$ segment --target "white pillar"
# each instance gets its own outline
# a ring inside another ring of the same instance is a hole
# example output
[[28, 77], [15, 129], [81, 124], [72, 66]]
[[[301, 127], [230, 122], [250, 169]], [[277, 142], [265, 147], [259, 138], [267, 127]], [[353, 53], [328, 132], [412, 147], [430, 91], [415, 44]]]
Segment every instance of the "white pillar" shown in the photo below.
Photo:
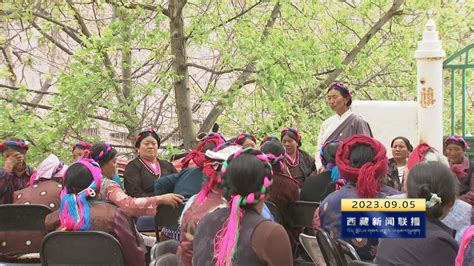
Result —
[[430, 19], [426, 24], [422, 40], [418, 42], [418, 48], [413, 55], [417, 61], [417, 88], [418, 110], [418, 132], [420, 141], [424, 141], [442, 152], [443, 146], [443, 70], [442, 65], [445, 52], [439, 39], [434, 21]]

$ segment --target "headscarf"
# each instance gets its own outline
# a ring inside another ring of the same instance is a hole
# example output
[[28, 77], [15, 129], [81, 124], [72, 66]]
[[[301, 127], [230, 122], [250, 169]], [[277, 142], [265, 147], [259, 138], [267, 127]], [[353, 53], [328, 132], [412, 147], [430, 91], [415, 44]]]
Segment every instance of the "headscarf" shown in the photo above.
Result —
[[283, 137], [287, 135], [289, 137], [293, 139], [297, 142], [298, 147], [300, 147], [302, 144], [301, 140], [301, 136], [297, 130], [296, 128], [286, 128], [282, 130], [281, 135], [280, 141], [282, 142], [283, 141]]
[[47, 158], [40, 163], [38, 167], [36, 172], [31, 175], [30, 179], [29, 184], [32, 185], [42, 180], [46, 180], [55, 179], [59, 180], [62, 179], [68, 167], [64, 162], [60, 161], [58, 157], [51, 153]]
[[202, 171], [208, 178], [206, 183], [202, 187], [200, 191], [197, 195], [197, 200], [200, 204], [206, 199], [210, 192], [222, 183], [222, 178], [218, 174], [216, 165], [221, 164], [226, 160], [232, 155], [238, 151], [242, 150], [242, 146], [232, 145], [221, 145], [212, 151], [208, 149], [205, 153], [206, 160]]
[[458, 145], [462, 147], [463, 151], [470, 150], [470, 146], [468, 144], [465, 140], [465, 139], [459, 136], [450, 136], [446, 138], [444, 142], [445, 147], [446, 147], [450, 144], [454, 144]]
[[90, 150], [92, 147], [94, 145], [88, 142], [83, 141], [79, 141], [79, 142], [74, 145], [73, 144], [72, 151], [73, 151], [77, 148], [84, 150]]
[[248, 133], [243, 133], [238, 135], [234, 141], [233, 143], [242, 146], [246, 139], [250, 139], [255, 143], [257, 143], [255, 136], [250, 133], [246, 132]]
[[418, 163], [424, 160], [425, 155], [430, 151], [436, 151], [436, 149], [425, 143], [421, 143], [412, 151], [408, 159], [407, 164], [407, 169], [410, 170]]
[[63, 189], [61, 193], [60, 220], [61, 228], [68, 231], [87, 231], [90, 226], [90, 211], [89, 204], [86, 199], [90, 197], [95, 197], [97, 191], [99, 191], [101, 186], [101, 168], [97, 163], [90, 159], [81, 159], [74, 164], [81, 164], [87, 168], [91, 173], [93, 180], [91, 184], [86, 188], [78, 193], [68, 192], [66, 185]]
[[327, 92], [328, 92], [333, 89], [334, 89], [340, 92], [342, 96], [349, 99], [347, 106], [350, 106], [352, 102], [352, 94], [349, 89], [347, 85], [341, 82], [334, 82], [330, 84], [328, 89]]
[[8, 149], [9, 148], [11, 148], [23, 154], [27, 152], [28, 148], [28, 142], [24, 140], [18, 139], [14, 138], [16, 139], [9, 139], [4, 141], [0, 143], [0, 152], [2, 152], [2, 153]]
[[158, 133], [154, 130], [150, 128], [150, 129], [141, 132], [136, 136], [135, 137], [135, 148], [139, 148], [141, 143], [143, 139], [149, 136], [151, 136], [157, 141], [158, 147], [159, 148], [161, 143], [161, 139]]
[[[339, 147], [336, 156], [336, 164], [342, 177], [350, 182], [355, 183], [357, 195], [364, 198], [373, 198], [380, 189], [381, 183], [381, 179], [386, 175], [388, 168], [388, 159], [386, 155], [386, 150], [382, 143], [368, 136], [362, 135], [353, 135], [344, 141]], [[367, 162], [360, 168], [355, 168], [351, 166], [350, 155], [352, 148], [359, 144], [365, 144], [371, 147], [374, 151], [374, 158], [372, 162]]]
[[203, 138], [199, 144], [187, 155], [181, 160], [182, 168], [187, 168], [191, 160], [198, 166], [201, 168], [205, 167], [204, 166], [205, 158], [205, 151], [202, 151], [208, 144], [213, 143], [215, 148], [225, 143], [226, 141], [223, 136], [219, 133], [210, 133], [210, 134]]
[[272, 167], [267, 156], [260, 151], [250, 148], [246, 148], [246, 149], [238, 151], [224, 162], [220, 172], [225, 175], [227, 171], [228, 165], [232, 164], [232, 160], [243, 154], [250, 154], [255, 156], [263, 163], [262, 167], [265, 167], [265, 175], [261, 186], [259, 190], [245, 195], [235, 194], [237, 195], [231, 195], [231, 199], [228, 203], [230, 206], [230, 211], [228, 220], [218, 232], [214, 241], [214, 256], [217, 266], [232, 265], [233, 260], [236, 256], [239, 238], [240, 225], [243, 217], [243, 213], [241, 207], [248, 205], [254, 205], [261, 201], [264, 201], [269, 188], [272, 183]]

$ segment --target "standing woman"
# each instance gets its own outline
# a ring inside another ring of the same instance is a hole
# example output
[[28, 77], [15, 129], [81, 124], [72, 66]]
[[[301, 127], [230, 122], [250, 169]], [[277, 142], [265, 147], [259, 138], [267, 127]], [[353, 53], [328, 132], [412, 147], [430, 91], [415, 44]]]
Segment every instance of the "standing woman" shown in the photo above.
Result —
[[138, 157], [130, 162], [125, 169], [124, 178], [124, 184], [127, 194], [133, 197], [146, 197], [155, 195], [154, 188], [154, 181], [163, 176], [178, 172], [171, 163], [157, 158], [157, 153], [161, 140], [158, 134], [153, 129], [149, 129], [138, 134], [135, 138], [136, 139], [135, 146], [138, 151]]
[[407, 169], [407, 164], [408, 158], [413, 150], [413, 147], [408, 139], [402, 136], [394, 138], [391, 142], [392, 155], [393, 157], [389, 160], [388, 165], [389, 169], [386, 178], [383, 182], [387, 185], [392, 187], [402, 192], [403, 185], [405, 180], [403, 178]]
[[473, 180], [474, 176], [474, 162], [470, 161], [466, 155], [465, 157], [465, 152], [470, 149], [470, 148], [466, 141], [461, 137], [457, 136], [450, 136], [445, 140], [444, 145], [445, 150], [451, 169], [456, 175], [459, 181], [460, 185], [459, 198], [474, 206], [474, 184]]
[[335, 140], [337, 139], [342, 141], [351, 136], [359, 134], [364, 135], [373, 136], [369, 124], [360, 116], [353, 113], [350, 109], [352, 102], [352, 95], [348, 88], [344, 83], [338, 82], [333, 82], [329, 87], [327, 91], [326, 102], [327, 104], [335, 114], [324, 121], [321, 126], [317, 140], [316, 155], [316, 167], [322, 171], [321, 167], [322, 165], [319, 157], [320, 149], [324, 143], [330, 140]]
[[306, 152], [300, 149], [301, 143], [301, 136], [298, 132], [296, 128], [285, 128], [281, 133], [281, 137], [280, 139], [286, 150], [285, 162], [288, 168], [289, 175], [298, 182], [298, 186], [300, 187], [304, 181], [315, 169], [314, 159]]

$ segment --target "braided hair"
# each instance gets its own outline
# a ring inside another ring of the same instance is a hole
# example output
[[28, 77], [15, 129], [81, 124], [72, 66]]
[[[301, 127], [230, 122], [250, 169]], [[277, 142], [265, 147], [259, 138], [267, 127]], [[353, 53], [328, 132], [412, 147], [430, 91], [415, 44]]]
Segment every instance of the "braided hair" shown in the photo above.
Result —
[[266, 198], [267, 192], [272, 182], [272, 167], [268, 158], [265, 154], [260, 151], [250, 148], [246, 148], [235, 153], [224, 162], [221, 171], [222, 175], [224, 196], [229, 199], [230, 211], [229, 217], [223, 227], [218, 232], [214, 241], [214, 257], [217, 266], [227, 265], [231, 265], [233, 260], [236, 256], [239, 238], [240, 224], [245, 213], [244, 209], [251, 208]]
[[89, 153], [90, 158], [97, 162], [101, 167], [105, 165], [106, 163], [115, 158], [117, 154], [117, 150], [116, 149], [112, 147], [112, 145], [104, 143], [96, 143], [90, 150], [90, 155]]
[[260, 149], [268, 158], [273, 167], [274, 170], [280, 171], [285, 169], [286, 165], [285, 163], [286, 151], [284, 147], [280, 141], [276, 140], [271, 140], [273, 141], [268, 141], [263, 144], [260, 148]]
[[90, 226], [90, 208], [86, 198], [95, 197], [96, 193], [100, 190], [101, 184], [101, 170], [99, 165], [91, 159], [81, 159], [69, 167], [65, 174], [64, 187], [61, 193], [60, 216], [60, 220], [61, 228], [68, 231], [87, 231]]

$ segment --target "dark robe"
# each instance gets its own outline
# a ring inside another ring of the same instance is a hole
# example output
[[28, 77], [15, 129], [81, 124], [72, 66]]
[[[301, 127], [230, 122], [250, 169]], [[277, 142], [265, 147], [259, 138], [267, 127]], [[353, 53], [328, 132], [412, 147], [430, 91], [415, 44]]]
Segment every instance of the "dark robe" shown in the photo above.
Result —
[[453, 236], [455, 232], [438, 220], [426, 218], [426, 238], [421, 238], [399, 239], [381, 238], [378, 247], [375, 263], [382, 265], [420, 265], [441, 266], [454, 265], [455, 260], [459, 247]]
[[25, 164], [26, 169], [22, 174], [18, 176], [14, 171], [11, 173], [7, 172], [3, 167], [0, 167], [0, 204], [9, 204], [13, 202], [13, 197], [14, 191], [20, 190], [28, 186], [30, 177], [33, 173], [33, 168]]
[[325, 199], [328, 195], [336, 190], [336, 182], [333, 182], [331, 178], [331, 171], [324, 171], [322, 173], [308, 177], [301, 187], [300, 200], [307, 201], [319, 202]]
[[352, 113], [349, 117], [344, 120], [344, 122], [339, 125], [324, 142], [335, 139], [344, 140], [351, 136], [356, 135], [367, 135], [373, 137], [373, 135], [369, 124], [359, 115]]
[[167, 175], [178, 172], [173, 165], [167, 161], [158, 159], [161, 171], [159, 175], [154, 174], [151, 170], [149, 170], [145, 164], [138, 158], [136, 158], [128, 163], [127, 167], [125, 168], [124, 179], [124, 184], [125, 190], [127, 194], [133, 197], [147, 197], [155, 195], [154, 190], [154, 184], [155, 180]]

